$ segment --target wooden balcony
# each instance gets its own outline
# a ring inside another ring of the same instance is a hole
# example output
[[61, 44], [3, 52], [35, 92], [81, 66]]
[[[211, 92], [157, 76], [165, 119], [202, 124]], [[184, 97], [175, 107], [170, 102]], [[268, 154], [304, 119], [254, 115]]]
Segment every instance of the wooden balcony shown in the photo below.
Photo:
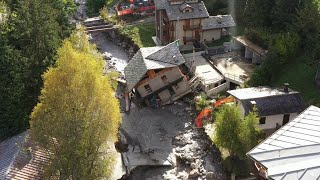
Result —
[[172, 24], [170, 27], [170, 31], [174, 31], [174, 26]]
[[183, 40], [185, 42], [190, 42], [197, 41], [198, 40], [199, 42], [200, 38], [192, 37], [185, 37], [184, 35]]
[[184, 31], [189, 30], [196, 30], [201, 28], [201, 25], [199, 24], [197, 25], [190, 25], [188, 26], [184, 25], [183, 28]]

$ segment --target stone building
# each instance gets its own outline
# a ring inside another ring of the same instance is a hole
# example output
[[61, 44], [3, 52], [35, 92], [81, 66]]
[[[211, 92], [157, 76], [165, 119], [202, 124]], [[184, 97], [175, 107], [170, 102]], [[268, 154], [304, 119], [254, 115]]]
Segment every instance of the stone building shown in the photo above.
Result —
[[155, 106], [162, 105], [172, 102], [183, 96], [191, 91], [189, 84], [185, 75], [180, 70], [179, 66], [185, 63], [185, 60], [181, 54], [177, 45], [177, 41], [161, 47], [160, 46], [144, 48], [141, 48], [134, 56], [130, 61], [125, 69], [125, 75], [127, 87], [127, 93], [131, 92], [134, 88], [136, 97], [139, 97], [146, 102], [147, 105]]
[[160, 45], [165, 45], [179, 39], [179, 44], [184, 45], [220, 39], [221, 36], [228, 35], [227, 29], [236, 25], [231, 15], [210, 16], [203, 2], [196, 0], [155, 0], [156, 9], [156, 13], [155, 17], [156, 19], [156, 38]]

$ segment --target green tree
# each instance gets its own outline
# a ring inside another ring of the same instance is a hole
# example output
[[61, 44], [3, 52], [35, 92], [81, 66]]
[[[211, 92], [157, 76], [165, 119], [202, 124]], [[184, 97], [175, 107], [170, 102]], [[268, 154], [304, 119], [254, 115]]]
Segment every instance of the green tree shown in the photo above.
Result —
[[234, 106], [224, 105], [224, 107], [223, 105], [217, 114], [216, 113], [215, 129], [213, 137], [213, 140], [217, 147], [225, 149], [229, 152], [230, 156], [237, 156], [238, 152], [243, 152], [242, 148], [242, 143], [240, 138], [239, 135], [241, 129], [240, 124], [241, 126], [241, 116], [236, 106]]
[[257, 115], [256, 109], [255, 111], [250, 112], [244, 119], [241, 123], [241, 130], [240, 135], [239, 133], [242, 143], [243, 149], [244, 151], [240, 153], [243, 159], [246, 153], [258, 144], [261, 138], [261, 130], [259, 127], [259, 118]]
[[114, 96], [108, 77], [102, 76], [104, 65], [103, 59], [94, 46], [89, 43], [87, 36], [83, 29], [73, 33], [69, 39], [65, 40], [62, 47], [58, 50], [57, 61], [54, 67], [49, 68], [47, 72], [43, 75], [44, 82], [44, 86], [41, 92], [40, 101], [34, 109], [31, 115], [30, 128], [32, 138], [50, 152], [51, 161], [46, 172], [47, 178], [58, 175], [63, 179], [96, 179], [107, 178], [112, 174], [113, 154], [106, 153], [108, 148], [116, 140], [118, 128], [120, 121], [120, 113], [118, 101]]
[[0, 131], [0, 139], [18, 133], [27, 129], [28, 125], [28, 119], [33, 108], [36, 104], [42, 85], [41, 74], [50, 66], [54, 64], [55, 60], [56, 51], [64, 38], [70, 35], [70, 31], [73, 26], [69, 23], [70, 15], [75, 11], [73, 0], [5, 0], [0, 2], [0, 14], [5, 12], [5, 23], [0, 24], [0, 42], [1, 85], [0, 90], [1, 94], [0, 109], [0, 116], [1, 120]]
[[261, 129], [258, 127], [259, 121], [256, 111], [250, 112], [246, 117], [242, 118], [239, 112], [239, 108], [234, 105], [230, 106], [229, 105], [225, 105], [217, 112], [216, 117], [215, 130], [213, 136], [213, 140], [217, 147], [225, 149], [228, 151], [231, 158], [236, 158], [236, 157], [241, 159], [245, 158], [245, 154], [251, 149], [258, 144], [261, 136], [260, 135]]
[[14, 135], [22, 131], [24, 131], [28, 124], [28, 118], [29, 114], [27, 113], [25, 105], [26, 101], [26, 95], [25, 81], [27, 80], [28, 72], [28, 65], [25, 58], [20, 55], [22, 54], [18, 51], [13, 49], [6, 44], [5, 39], [0, 37], [0, 41], [3, 43], [0, 47], [0, 141], [4, 139], [9, 136]]
[[102, 9], [106, 4], [106, 0], [87, 0], [87, 4], [88, 10], [87, 10], [89, 15], [91, 15], [98, 14], [101, 8]]

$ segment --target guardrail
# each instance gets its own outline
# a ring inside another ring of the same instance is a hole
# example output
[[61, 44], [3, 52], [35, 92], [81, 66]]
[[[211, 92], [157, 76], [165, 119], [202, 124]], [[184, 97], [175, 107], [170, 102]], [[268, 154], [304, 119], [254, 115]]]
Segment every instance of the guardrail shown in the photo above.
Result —
[[243, 84], [244, 83], [244, 79], [240, 78], [240, 76], [228, 73], [226, 73], [225, 72], [224, 77], [234, 81], [240, 84]]

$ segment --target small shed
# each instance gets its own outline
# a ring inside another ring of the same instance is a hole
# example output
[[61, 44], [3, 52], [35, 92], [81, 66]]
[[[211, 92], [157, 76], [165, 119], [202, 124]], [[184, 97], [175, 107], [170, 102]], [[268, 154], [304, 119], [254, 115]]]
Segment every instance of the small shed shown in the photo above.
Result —
[[247, 37], [242, 36], [238, 36], [240, 37], [235, 37], [233, 41], [234, 47], [234, 49], [244, 49], [244, 57], [248, 60], [250, 60], [252, 64], [261, 64], [262, 62], [263, 57], [266, 55], [267, 51], [261, 47], [246, 38]]

